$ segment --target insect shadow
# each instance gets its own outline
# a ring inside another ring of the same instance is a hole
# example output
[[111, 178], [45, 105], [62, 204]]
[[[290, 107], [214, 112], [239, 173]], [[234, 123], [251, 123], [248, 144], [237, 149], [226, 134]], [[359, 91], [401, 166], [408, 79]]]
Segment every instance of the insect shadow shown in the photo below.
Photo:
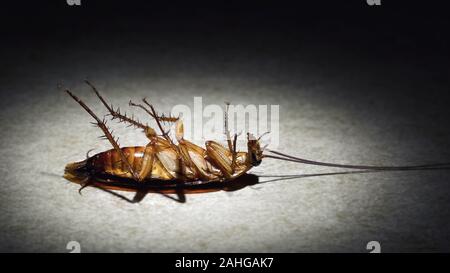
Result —
[[[220, 191], [231, 192], [237, 191], [245, 188], [270, 183], [312, 177], [371, 173], [399, 171], [397, 170], [358, 170], [356, 171], [324, 172], [319, 173], [292, 175], [293, 174], [270, 175], [265, 175], [245, 174], [233, 180], [225, 182], [214, 182], [197, 185], [193, 184], [187, 185], [182, 182], [175, 182], [168, 184], [165, 180], [163, 185], [156, 183], [147, 184], [128, 179], [118, 179], [116, 178], [112, 181], [107, 181], [102, 178], [92, 178], [88, 181], [65, 177], [68, 180], [82, 185], [81, 191], [85, 187], [90, 186], [101, 190], [127, 202], [132, 203], [138, 203], [142, 201], [148, 193], [155, 193], [160, 194], [165, 197], [180, 203], [186, 203], [187, 200], [186, 195]], [[116, 190], [135, 192], [134, 198], [129, 198], [124, 195], [117, 192]], [[428, 170], [449, 170], [450, 167], [438, 167], [426, 169], [416, 169], [421, 171]], [[262, 178], [269, 178], [268, 180], [260, 181]], [[415, 169], [410, 169], [409, 171], [415, 171]], [[172, 196], [175, 193], [176, 197]]]
[[[137, 182], [131, 179], [118, 179], [116, 176], [114, 180], [109, 181], [103, 177], [95, 178], [89, 178], [89, 180], [80, 180], [73, 177], [69, 177], [65, 176], [65, 179], [81, 185], [80, 191], [86, 187], [93, 187], [101, 190], [125, 201], [131, 203], [139, 203], [145, 198], [148, 193], [156, 193], [180, 203], [186, 203], [186, 194], [192, 194], [205, 193], [219, 191], [233, 192], [244, 188], [258, 184], [259, 180], [258, 176], [251, 174], [245, 174], [235, 179], [227, 182], [213, 182], [202, 184], [191, 184], [187, 185], [182, 182], [178, 182], [174, 181], [170, 184], [165, 181], [155, 181], [152, 183], [147, 183]], [[129, 198], [124, 195], [117, 192], [116, 190], [132, 192], [136, 192], [133, 198]], [[177, 196], [173, 198], [172, 193]]]

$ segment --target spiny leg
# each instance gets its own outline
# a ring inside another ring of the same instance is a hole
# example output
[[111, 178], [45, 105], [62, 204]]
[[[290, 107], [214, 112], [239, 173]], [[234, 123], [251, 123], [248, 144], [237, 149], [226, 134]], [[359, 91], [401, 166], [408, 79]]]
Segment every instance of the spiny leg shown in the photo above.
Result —
[[142, 98], [143, 102], [151, 109], [153, 114], [155, 118], [159, 119], [160, 121], [169, 122], [175, 122], [179, 120], [179, 118], [177, 117], [172, 117], [170, 113], [169, 112], [169, 116], [165, 116], [163, 113], [161, 116], [157, 115], [157, 114], [154, 108], [151, 104], [147, 102], [146, 98]]
[[121, 121], [126, 122], [134, 126], [145, 130], [149, 127], [136, 120], [132, 117], [128, 117], [126, 114], [122, 114], [120, 113], [120, 109], [114, 110], [113, 106], [112, 105], [110, 106], [101, 95], [94, 85], [92, 84], [87, 80], [85, 80], [86, 84], [88, 84], [92, 89], [103, 104], [106, 107], [113, 119], [117, 118]]
[[232, 167], [233, 173], [234, 173], [236, 165], [237, 151], [236, 152], [237, 139], [238, 135], [236, 134], [234, 134], [233, 144], [232, 159]]
[[172, 140], [169, 135], [168, 136], [169, 131], [165, 131], [161, 123], [161, 117], [157, 115], [157, 114], [153, 106], [147, 102], [145, 98], [144, 97], [143, 102], [150, 107], [150, 110], [147, 109], [147, 108], [140, 104], [136, 104], [131, 101], [129, 103], [130, 106], [138, 107], [142, 109], [155, 119], [156, 122], [160, 130], [163, 137], [173, 145], [174, 145], [173, 141]]
[[128, 170], [133, 176], [136, 179], [138, 179], [138, 175], [136, 174], [128, 160], [109, 130], [106, 125], [104, 120], [100, 120], [86, 104], [68, 90], [65, 91], [86, 110], [96, 121], [96, 125], [103, 131], [104, 135], [109, 141], [116, 151], [120, 156], [122, 161], [125, 165]]
[[236, 152], [237, 134], [234, 134], [234, 138], [232, 143], [228, 123], [228, 112], [230, 103], [228, 102], [226, 102], [226, 106], [224, 118], [224, 127], [225, 133], [227, 140], [229, 151], [230, 151], [232, 155], [232, 159], [231, 168], [233, 174], [235, 172]]
[[87, 178], [80, 182], [81, 187], [79, 188], [78, 192], [81, 196], [81, 191], [85, 188], [94, 184], [93, 181], [91, 181], [90, 177], [87, 177]]
[[95, 87], [90, 82], [86, 80], [85, 82], [89, 85], [103, 104], [107, 109], [112, 117], [112, 119], [118, 118], [120, 122], [126, 122], [130, 124], [132, 126], [143, 129], [146, 136], [150, 139], [155, 136], [156, 136], [154, 129], [150, 127], [139, 122], [139, 121], [134, 119], [134, 116], [129, 117], [125, 114], [120, 114], [120, 109], [114, 110], [113, 105], [109, 106], [108, 104]]
[[179, 117], [173, 117], [169, 114], [168, 116], [163, 115], [165, 114], [159, 115], [157, 115], [156, 112], [151, 104], [150, 105], [145, 98], [142, 99], [145, 104], [150, 107], [151, 111], [142, 105], [133, 103], [130, 99], [129, 105], [138, 107], [142, 109], [155, 119], [159, 119], [160, 121], [167, 122], [175, 122], [179, 120]]

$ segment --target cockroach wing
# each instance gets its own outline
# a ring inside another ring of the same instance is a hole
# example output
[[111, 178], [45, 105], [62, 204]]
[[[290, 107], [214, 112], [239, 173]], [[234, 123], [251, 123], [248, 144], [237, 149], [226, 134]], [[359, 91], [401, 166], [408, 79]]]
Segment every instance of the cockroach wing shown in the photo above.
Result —
[[157, 155], [158, 160], [159, 160], [167, 172], [174, 178], [178, 178], [178, 174], [180, 173], [180, 166], [178, 157], [176, 151], [172, 149], [165, 149], [163, 150], [158, 152]]
[[220, 144], [216, 142], [212, 141], [207, 141], [206, 144], [206, 148], [210, 157], [210, 158], [221, 171], [226, 175], [231, 176], [232, 172], [231, 163], [232, 165], [231, 153], [229, 150]]

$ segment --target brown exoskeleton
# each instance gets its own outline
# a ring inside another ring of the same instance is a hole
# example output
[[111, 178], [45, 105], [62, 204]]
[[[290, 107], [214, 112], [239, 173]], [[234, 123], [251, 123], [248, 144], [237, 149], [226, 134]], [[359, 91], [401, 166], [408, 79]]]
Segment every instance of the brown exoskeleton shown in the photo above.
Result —
[[[251, 168], [259, 165], [264, 157], [307, 164], [334, 167], [377, 171], [386, 170], [409, 170], [432, 169], [448, 167], [449, 163], [396, 167], [348, 165], [320, 162], [303, 159], [267, 149], [265, 150], [276, 155], [264, 154], [259, 142], [261, 138], [256, 138], [251, 134], [247, 132], [247, 151], [236, 151], [237, 134], [232, 139], [228, 128], [227, 115], [225, 115], [225, 131], [227, 139], [227, 148], [216, 141], [207, 141], [204, 148], [184, 139], [183, 124], [179, 118], [169, 116], [159, 115], [147, 100], [143, 99], [143, 104], [135, 104], [130, 101], [130, 105], [144, 110], [155, 120], [159, 130], [159, 134], [152, 128], [132, 118], [121, 113], [108, 104], [93, 85], [86, 81], [106, 108], [112, 118], [143, 130], [149, 142], [146, 146], [126, 147], [120, 147], [103, 120], [99, 119], [86, 104], [68, 90], [65, 91], [86, 110], [95, 120], [94, 124], [102, 130], [106, 139], [111, 143], [113, 149], [99, 153], [80, 162], [67, 164], [65, 177], [70, 180], [76, 180], [85, 186], [93, 179], [109, 185], [114, 189], [125, 189], [130, 185], [146, 185], [158, 192], [165, 188], [170, 188], [176, 185], [194, 188], [213, 183], [223, 185], [235, 180], [248, 172]], [[164, 122], [176, 123], [175, 127], [176, 145], [161, 125]]]
[[[141, 108], [154, 118], [161, 133], [157, 134], [154, 129], [132, 118], [122, 114], [107, 103], [94, 86], [86, 81], [107, 109], [112, 119], [116, 119], [142, 129], [150, 142], [145, 146], [129, 147], [120, 147], [103, 120], [99, 119], [86, 104], [68, 90], [65, 91], [76, 101], [95, 119], [95, 123], [103, 132], [105, 137], [112, 144], [113, 149], [94, 155], [81, 162], [71, 163], [66, 166], [66, 176], [86, 175], [106, 178], [105, 181], [113, 181], [119, 179], [128, 179], [133, 181], [147, 184], [152, 183], [163, 185], [177, 181], [186, 185], [197, 185], [214, 182], [223, 182], [233, 180], [244, 174], [253, 167], [260, 164], [263, 156], [259, 141], [253, 135], [248, 134], [247, 152], [236, 151], [237, 134], [232, 141], [228, 128], [227, 116], [225, 122], [228, 148], [215, 141], [206, 141], [205, 149], [183, 138], [183, 122], [178, 118], [158, 115], [154, 108], [147, 100], [143, 99], [144, 104], [135, 104], [130, 101], [130, 105]], [[175, 144], [163, 127], [161, 122], [176, 122], [175, 131], [177, 144]]]

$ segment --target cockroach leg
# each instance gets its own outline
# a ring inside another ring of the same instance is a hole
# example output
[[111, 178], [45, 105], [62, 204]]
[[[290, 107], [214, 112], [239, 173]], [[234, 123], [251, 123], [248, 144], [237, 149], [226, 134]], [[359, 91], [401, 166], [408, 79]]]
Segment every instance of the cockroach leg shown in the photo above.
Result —
[[151, 109], [153, 114], [152, 116], [156, 119], [156, 118], [160, 120], [160, 121], [167, 122], [175, 122], [179, 120], [179, 117], [172, 117], [170, 113], [169, 114], [168, 116], [163, 115], [165, 114], [159, 115], [158, 116], [154, 108], [146, 99], [147, 98], [142, 98], [143, 102]]
[[120, 156], [122, 161], [125, 165], [127, 169], [132, 175], [135, 179], [138, 179], [138, 174], [136, 173], [124, 154], [119, 145], [112, 135], [105, 123], [105, 121], [100, 120], [96, 114], [82, 101], [68, 90], [65, 91], [86, 110], [96, 121], [95, 125], [96, 125], [103, 131], [105, 139], [106, 138], [107, 138], [113, 147]]
[[[170, 115], [166, 117], [164, 114], [160, 115], [156, 115], [151, 111], [141, 104], [139, 104], [133, 103], [130, 99], [129, 104], [131, 106], [138, 107], [142, 109], [148, 114], [155, 119], [159, 119], [160, 121], [167, 122], [175, 122], [179, 120], [179, 118], [177, 117], [173, 117], [169, 114]], [[145, 98], [142, 100], [148, 105], [149, 105]]]
[[155, 154], [156, 150], [154, 138], [146, 147], [144, 151], [144, 156], [143, 156], [141, 168], [138, 175], [139, 176], [138, 181], [142, 182], [152, 170], [154, 161], [155, 159]]
[[178, 142], [182, 141], [184, 138], [184, 125], [182, 121], [180, 120], [176, 122], [175, 127], [175, 135]]
[[[84, 81], [89, 85], [100, 100], [107, 109], [112, 117], [112, 119], [117, 118], [121, 121], [129, 123], [129, 124], [139, 128], [143, 129], [146, 136], [150, 139], [155, 136], [156, 136], [154, 129], [148, 126], [143, 124], [136, 120], [132, 117], [131, 118], [125, 115], [120, 113], [119, 109], [115, 110], [114, 110], [112, 106], [109, 106], [105, 99], [104, 99], [96, 88], [96, 87], [92, 85], [88, 80]], [[132, 102], [130, 100], [130, 105], [134, 106]]]
[[[185, 166], [190, 167], [193, 172], [193, 177], [199, 177], [205, 180], [211, 180], [215, 178], [215, 175], [207, 173], [207, 167], [206, 162], [204, 159], [206, 152], [204, 149], [187, 140], [184, 139], [184, 128], [183, 123], [180, 119], [176, 124], [175, 130], [178, 143], [178, 149], [181, 159]], [[191, 153], [195, 157], [193, 158], [191, 157]]]
[[233, 149], [232, 144], [230, 133], [228, 126], [228, 112], [230, 103], [228, 102], [226, 102], [226, 106], [224, 116], [224, 132], [226, 136], [227, 141], [230, 152], [232, 152]]
[[96, 149], [93, 149], [95, 148], [88, 150], [86, 153], [86, 159], [89, 159], [91, 157], [89, 156], [90, 152], [91, 152]]
[[220, 144], [214, 141], [208, 141], [205, 143], [207, 155], [210, 160], [213, 161], [216, 166], [220, 169], [223, 174], [224, 178], [228, 179], [232, 177], [233, 171], [231, 164], [232, 166], [232, 160], [229, 159], [230, 152], [229, 150]]
[[154, 118], [160, 130], [163, 137], [173, 145], [174, 145], [173, 141], [172, 140], [169, 135], [168, 136], [169, 131], [165, 131], [162, 126], [160, 122], [160, 118], [157, 114], [155, 110], [152, 105], [148, 104], [144, 97], [143, 101], [149, 106], [151, 110], [149, 110], [141, 104], [139, 104], [133, 103], [130, 99], [129, 105], [132, 106], [137, 107], [142, 109], [152, 117]]
[[160, 121], [160, 118], [154, 108], [151, 104], [147, 102], [146, 98], [143, 98], [142, 101], [149, 107], [150, 107], [152, 114], [153, 112], [153, 117], [154, 117], [156, 122], [164, 137], [173, 145], [174, 145], [173, 141], [172, 140], [168, 135], [169, 131], [165, 132], [163, 128]]
[[192, 175], [195, 177], [199, 177], [207, 181], [211, 180], [216, 178], [216, 175], [208, 172], [208, 168], [204, 159], [207, 153], [204, 149], [187, 140], [181, 139], [178, 144], [181, 157], [186, 166], [190, 167], [194, 173]]
[[232, 170], [234, 175], [236, 164], [237, 151], [236, 149], [237, 139], [238, 135], [236, 134], [234, 134], [233, 144], [232, 159]]
[[124, 114], [121, 114], [119, 108], [116, 110], [114, 110], [113, 106], [108, 105], [106, 101], [101, 95], [94, 85], [89, 82], [89, 81], [85, 80], [85, 83], [89, 85], [93, 91], [95, 93], [102, 103], [107, 109], [113, 119], [117, 118], [121, 121], [126, 122], [134, 126], [145, 130], [148, 126], [147, 126], [136, 120], [132, 117], [131, 118]]
[[234, 174], [235, 170], [236, 154], [236, 148], [237, 138], [237, 134], [234, 134], [234, 137], [233, 142], [232, 142], [228, 124], [228, 114], [230, 102], [226, 102], [226, 105], [224, 117], [224, 129], [227, 140], [228, 147], [231, 154], [232, 154], [231, 173], [232, 174]]
[[130, 99], [129, 104], [130, 106], [137, 107], [142, 109], [148, 114], [152, 117], [156, 119], [156, 118], [150, 110], [149, 110], [141, 104], [137, 104], [133, 102]]
[[81, 186], [78, 191], [78, 192], [81, 196], [81, 191], [85, 188], [93, 184], [90, 179], [90, 177], [85, 178], [83, 181], [80, 182]]

